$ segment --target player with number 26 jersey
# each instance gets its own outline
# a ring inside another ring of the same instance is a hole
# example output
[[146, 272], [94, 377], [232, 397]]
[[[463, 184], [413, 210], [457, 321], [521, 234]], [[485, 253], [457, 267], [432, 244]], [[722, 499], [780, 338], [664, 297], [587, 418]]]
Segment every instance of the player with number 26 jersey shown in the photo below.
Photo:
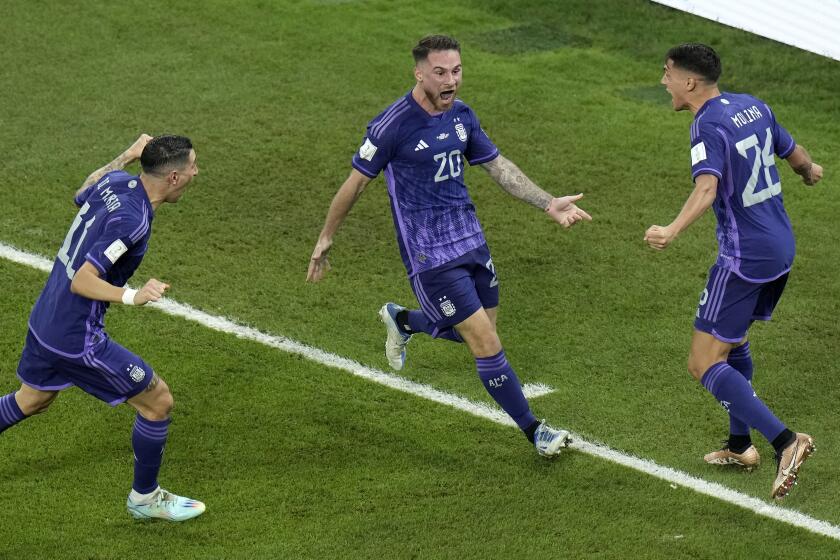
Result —
[[751, 470], [760, 463], [760, 456], [750, 437], [752, 428], [760, 432], [775, 449], [777, 468], [770, 496], [784, 499], [797, 479], [799, 468], [815, 449], [812, 436], [791, 431], [758, 396], [752, 384], [754, 369], [748, 331], [755, 320], [769, 321], [785, 289], [795, 254], [794, 236], [784, 205], [775, 156], [783, 158], [808, 186], [820, 181], [823, 170], [777, 121], [769, 106], [751, 95], [720, 92], [717, 83], [722, 71], [720, 58], [711, 46], [688, 42], [668, 50], [660, 83], [668, 90], [674, 111], [690, 111], [693, 115], [690, 151], [694, 188], [677, 217], [667, 226], [653, 225], [645, 232], [645, 241], [655, 250], [664, 250], [688, 227], [711, 207], [716, 214], [719, 257], [711, 267], [697, 307], [688, 361], [688, 371], [728, 412], [730, 434], [723, 447], [706, 454], [703, 461], [712, 465], [739, 465]]
[[765, 282], [777, 278], [791, 269], [795, 251], [794, 235], [783, 204], [780, 180], [774, 157], [787, 158], [797, 146], [792, 137], [777, 121], [771, 109], [763, 102], [749, 95], [724, 92], [719, 96], [709, 100], [698, 110], [691, 128], [691, 147], [692, 177], [696, 179], [701, 174], [711, 174], [718, 178], [719, 183], [713, 208], [717, 218], [717, 234], [720, 254], [717, 264], [750, 282]]

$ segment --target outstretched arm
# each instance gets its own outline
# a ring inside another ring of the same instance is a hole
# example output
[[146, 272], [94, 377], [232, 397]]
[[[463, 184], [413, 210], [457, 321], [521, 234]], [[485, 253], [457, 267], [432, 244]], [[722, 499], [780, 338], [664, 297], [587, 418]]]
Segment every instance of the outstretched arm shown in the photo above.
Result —
[[141, 134], [139, 138], [128, 148], [111, 162], [91, 173], [76, 192], [75, 197], [77, 197], [86, 189], [100, 180], [105, 174], [119, 169], [123, 169], [128, 165], [139, 159], [145, 146], [153, 137], [147, 134]]
[[481, 165], [501, 188], [513, 196], [547, 212], [552, 218], [566, 228], [581, 220], [591, 221], [592, 217], [573, 203], [582, 198], [582, 194], [556, 198], [536, 185], [511, 161], [501, 155], [491, 161]]
[[823, 173], [823, 169], [820, 165], [813, 163], [809, 154], [802, 145], [797, 145], [791, 154], [786, 158], [793, 171], [802, 177], [805, 184], [810, 186], [816, 184], [822, 177]]
[[646, 231], [644, 239], [652, 249], [663, 250], [683, 231], [687, 228], [712, 206], [716, 196], [718, 181], [716, 176], [708, 174], [697, 175], [694, 189], [678, 215], [670, 225], [664, 226], [653, 225]]
[[358, 171], [353, 169], [332, 200], [321, 232], [310, 260], [306, 280], [310, 282], [318, 282], [330, 268], [327, 258], [335, 234], [371, 179]]
[[513, 196], [543, 210], [547, 209], [553, 197], [535, 184], [512, 162], [503, 156], [499, 156], [491, 161], [481, 165], [501, 188]]

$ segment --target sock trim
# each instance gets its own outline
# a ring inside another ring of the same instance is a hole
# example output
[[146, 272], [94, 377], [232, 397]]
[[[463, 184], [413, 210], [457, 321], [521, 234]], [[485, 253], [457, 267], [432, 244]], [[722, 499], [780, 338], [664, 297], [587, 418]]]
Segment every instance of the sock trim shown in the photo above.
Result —
[[729, 358], [743, 359], [750, 356], [750, 343], [748, 342], [743, 345], [737, 347], [731, 350], [729, 354]]
[[14, 392], [0, 398], [0, 419], [6, 422], [7, 424], [12, 425], [22, 420], [27, 417], [22, 411], [16, 401]]
[[501, 369], [509, 365], [506, 359], [505, 350], [501, 350], [500, 352], [493, 356], [488, 357], [476, 358], [475, 359], [479, 372], [488, 372]]
[[171, 419], [167, 419], [162, 421], [151, 421], [146, 419], [139, 414], [138, 413], [135, 419], [134, 430], [139, 434], [146, 438], [157, 441], [163, 440], [167, 439], [168, 433], [168, 429]]
[[718, 362], [710, 367], [701, 378], [701, 384], [710, 392], [714, 394], [717, 388], [717, 384], [720, 379], [722, 372], [731, 366], [725, 362]]

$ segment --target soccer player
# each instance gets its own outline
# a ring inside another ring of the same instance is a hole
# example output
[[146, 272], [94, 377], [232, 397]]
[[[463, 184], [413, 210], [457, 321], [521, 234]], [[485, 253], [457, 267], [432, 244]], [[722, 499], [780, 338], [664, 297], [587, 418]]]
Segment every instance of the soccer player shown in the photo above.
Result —
[[[202, 514], [205, 504], [165, 491], [157, 483], [174, 400], [167, 385], [141, 357], [116, 343], [104, 330], [104, 316], [111, 302], [135, 306], [159, 300], [170, 286], [152, 278], [139, 290], [123, 287], [141, 262], [148, 246], [154, 213], [163, 202], [177, 203], [198, 171], [195, 152], [189, 139], [181, 136], [161, 136], [154, 138], [143, 134], [115, 160], [90, 174], [73, 199], [79, 210], [59, 250], [49, 278], [30, 315], [29, 328], [17, 373], [22, 382], [19, 391], [0, 397], [0, 433], [34, 414], [46, 411], [60, 391], [74, 385], [114, 407], [125, 401], [137, 410], [132, 436], [134, 456], [134, 481], [126, 503], [129, 513], [137, 519], [160, 518], [179, 522]], [[121, 169], [139, 159], [143, 170], [139, 176], [130, 175]]]
[[671, 95], [674, 111], [690, 110], [695, 116], [691, 129], [691, 163], [695, 188], [675, 220], [667, 226], [650, 226], [643, 239], [655, 250], [665, 249], [711, 206], [716, 214], [719, 256], [710, 271], [696, 314], [688, 364], [689, 371], [730, 413], [730, 435], [723, 448], [703, 457], [708, 464], [736, 464], [750, 469], [760, 463], [759, 454], [751, 442], [750, 427], [759, 431], [776, 448], [777, 472], [770, 495], [778, 500], [789, 494], [802, 464], [814, 450], [813, 440], [808, 434], [791, 432], [765, 405], [752, 389], [753, 364], [747, 334], [753, 320], [769, 320], [786, 284], [795, 253], [793, 231], [784, 207], [779, 175], [773, 154], [785, 159], [807, 186], [820, 181], [823, 171], [780, 124], [767, 104], [751, 95], [720, 92], [716, 83], [721, 72], [721, 61], [713, 49], [701, 44], [683, 44], [668, 51], [661, 82]]
[[415, 332], [466, 344], [474, 356], [479, 376], [489, 394], [519, 426], [541, 455], [554, 456], [569, 443], [569, 434], [536, 420], [522, 391], [519, 380], [509, 364], [496, 331], [499, 282], [493, 262], [464, 181], [464, 159], [471, 165], [481, 165], [506, 192], [536, 207], [566, 228], [591, 217], [574, 204], [583, 194], [555, 198], [537, 186], [503, 156], [483, 130], [473, 109], [455, 97], [463, 79], [459, 43], [451, 37], [436, 35], [423, 38], [413, 49], [415, 86], [370, 122], [362, 145], [353, 158], [351, 173], [334, 197], [310, 261], [307, 280], [317, 283], [329, 268], [327, 257], [334, 235], [367, 184], [384, 169], [399, 249], [421, 309], [409, 310], [393, 303], [385, 303], [379, 314], [387, 329], [386, 355], [392, 368], [399, 370], [405, 365], [405, 345]]

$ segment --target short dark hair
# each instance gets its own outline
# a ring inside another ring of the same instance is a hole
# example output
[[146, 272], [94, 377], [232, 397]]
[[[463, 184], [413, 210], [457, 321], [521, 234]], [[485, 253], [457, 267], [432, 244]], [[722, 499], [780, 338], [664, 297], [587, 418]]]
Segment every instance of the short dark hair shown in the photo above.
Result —
[[698, 43], [686, 43], [669, 49], [665, 60], [671, 59], [676, 67], [698, 74], [706, 80], [712, 83], [716, 83], [721, 73], [722, 68], [720, 59], [716, 52], [710, 47], [706, 45]]
[[416, 63], [427, 59], [430, 52], [435, 51], [454, 50], [460, 53], [460, 45], [458, 41], [450, 36], [442, 35], [431, 35], [422, 38], [412, 50], [412, 54]]
[[140, 161], [142, 169], [146, 173], [158, 175], [166, 173], [175, 167], [183, 167], [189, 160], [189, 154], [193, 147], [190, 139], [184, 136], [168, 135], [163, 135], [155, 137], [147, 143], [141, 155]]

